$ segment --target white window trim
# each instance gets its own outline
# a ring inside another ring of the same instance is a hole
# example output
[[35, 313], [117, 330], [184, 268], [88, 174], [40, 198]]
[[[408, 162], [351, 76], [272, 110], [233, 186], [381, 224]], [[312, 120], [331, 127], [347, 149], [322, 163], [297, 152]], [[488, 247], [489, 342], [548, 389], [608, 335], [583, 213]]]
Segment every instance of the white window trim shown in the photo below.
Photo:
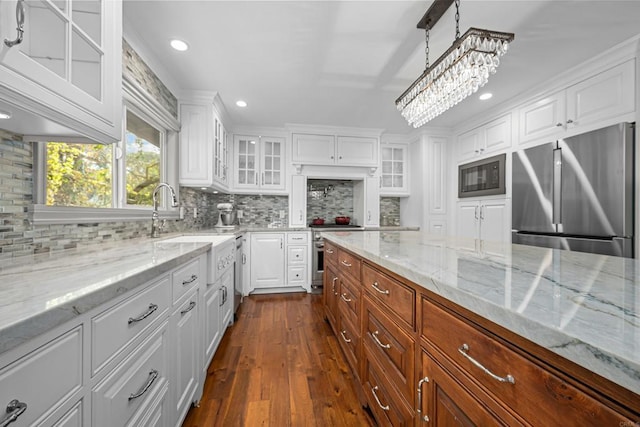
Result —
[[[79, 207], [47, 206], [45, 202], [46, 174], [45, 143], [34, 143], [34, 203], [29, 210], [29, 217], [33, 224], [72, 224], [89, 223], [150, 220], [152, 207], [95, 208]], [[164, 145], [164, 151], [162, 160], [166, 175], [163, 180], [175, 188], [179, 202], [178, 161], [178, 133], [180, 129], [180, 123], [158, 102], [154, 99], [136, 82], [126, 75], [123, 78], [123, 101], [126, 105], [123, 109], [123, 120], [125, 120], [126, 109], [130, 108], [132, 112], [144, 119], [167, 130]], [[179, 219], [179, 208], [163, 208], [160, 215], [162, 219]], [[123, 126], [123, 139], [127, 128]], [[118, 194], [113, 197], [124, 197]]]

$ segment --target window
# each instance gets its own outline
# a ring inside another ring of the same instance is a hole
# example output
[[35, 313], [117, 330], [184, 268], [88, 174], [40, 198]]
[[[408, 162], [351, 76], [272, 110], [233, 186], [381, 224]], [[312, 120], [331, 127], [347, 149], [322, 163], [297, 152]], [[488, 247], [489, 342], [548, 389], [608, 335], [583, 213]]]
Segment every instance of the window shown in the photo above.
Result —
[[163, 136], [160, 131], [127, 109], [126, 118], [126, 129], [124, 145], [124, 162], [126, 186], [126, 204], [138, 206], [152, 206], [152, 192], [161, 181], [161, 148]]

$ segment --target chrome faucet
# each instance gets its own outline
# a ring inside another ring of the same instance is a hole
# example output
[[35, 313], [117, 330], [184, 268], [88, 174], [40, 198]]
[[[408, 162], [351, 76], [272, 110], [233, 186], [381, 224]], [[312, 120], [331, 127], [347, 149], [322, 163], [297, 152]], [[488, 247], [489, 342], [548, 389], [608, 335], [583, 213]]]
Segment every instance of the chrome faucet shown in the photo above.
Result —
[[151, 237], [154, 238], [159, 237], [160, 232], [164, 226], [159, 223], [158, 205], [157, 194], [162, 187], [166, 187], [170, 191], [172, 199], [171, 207], [177, 207], [178, 205], [176, 194], [173, 188], [167, 183], [161, 182], [155, 188], [152, 193], [153, 203], [152, 223], [151, 232]]

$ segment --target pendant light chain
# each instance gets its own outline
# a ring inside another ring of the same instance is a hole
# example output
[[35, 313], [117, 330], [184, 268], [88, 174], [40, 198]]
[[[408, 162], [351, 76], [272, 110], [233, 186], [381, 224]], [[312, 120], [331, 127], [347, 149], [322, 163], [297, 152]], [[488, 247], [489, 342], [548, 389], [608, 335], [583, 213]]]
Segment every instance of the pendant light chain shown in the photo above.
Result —
[[427, 26], [425, 29], [425, 42], [426, 44], [425, 49], [426, 61], [425, 65], [425, 69], [426, 71], [429, 67], [429, 29]]
[[459, 12], [460, 0], [455, 0], [456, 12], [455, 16], [456, 24], [456, 34], [455, 38], [456, 40], [460, 38], [460, 34], [459, 23], [460, 16]]

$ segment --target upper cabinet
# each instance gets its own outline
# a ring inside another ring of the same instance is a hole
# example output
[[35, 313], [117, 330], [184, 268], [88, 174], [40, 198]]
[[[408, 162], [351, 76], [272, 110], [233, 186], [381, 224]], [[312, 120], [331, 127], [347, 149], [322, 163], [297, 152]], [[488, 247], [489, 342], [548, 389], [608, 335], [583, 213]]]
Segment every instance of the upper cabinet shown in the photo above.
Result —
[[234, 190], [245, 190], [265, 192], [282, 192], [285, 188], [285, 139], [280, 137], [234, 135], [234, 169], [235, 173]]
[[635, 111], [635, 60], [629, 60], [623, 63], [573, 85], [566, 89], [527, 104], [519, 109], [520, 124], [519, 131], [519, 142], [523, 143], [541, 138], [554, 137], [566, 131], [580, 130], [587, 126], [598, 125], [606, 125], [605, 121]]
[[3, 123], [3, 128], [19, 133], [37, 136], [80, 137], [111, 144], [122, 139], [122, 1], [100, 0], [82, 1], [60, 0], [25, 1], [21, 0], [3, 0], [0, 4], [0, 100], [0, 108], [12, 113], [12, 118]]
[[180, 185], [186, 186], [209, 187], [224, 191], [229, 190], [229, 182], [228, 161], [229, 155], [227, 131], [226, 131], [216, 105], [217, 95], [212, 96], [194, 97], [192, 99], [180, 101], [180, 119], [181, 123], [180, 140]]
[[392, 144], [382, 143], [380, 148], [381, 158], [380, 183], [380, 195], [385, 196], [409, 196], [408, 173], [408, 144]]
[[368, 167], [377, 167], [379, 157], [379, 139], [375, 137], [330, 135], [293, 133], [292, 163], [299, 165], [326, 165]]
[[510, 148], [512, 144], [512, 127], [511, 114], [509, 113], [483, 125], [459, 135], [458, 136], [458, 160], [462, 161], [482, 156], [502, 150]]

